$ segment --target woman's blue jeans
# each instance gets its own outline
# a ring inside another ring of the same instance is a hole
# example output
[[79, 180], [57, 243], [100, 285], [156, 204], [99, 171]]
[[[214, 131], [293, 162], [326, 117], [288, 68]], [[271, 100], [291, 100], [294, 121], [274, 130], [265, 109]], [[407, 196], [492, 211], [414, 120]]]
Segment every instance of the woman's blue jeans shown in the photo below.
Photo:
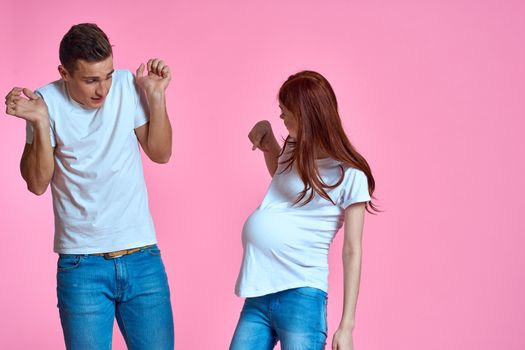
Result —
[[272, 350], [278, 341], [281, 341], [281, 350], [320, 350], [325, 348], [327, 333], [326, 311], [327, 301], [327, 296], [325, 292], [315, 288], [303, 287], [283, 291], [253, 298], [246, 298], [229, 350]]
[[67, 349], [92, 350], [111, 349], [113, 324], [115, 317], [129, 349], [148, 349], [161, 350], [174, 348], [174, 331], [169, 288], [167, 278], [157, 245], [137, 252], [114, 259], [107, 259], [102, 256], [60, 254], [57, 265], [57, 292], [60, 317]]

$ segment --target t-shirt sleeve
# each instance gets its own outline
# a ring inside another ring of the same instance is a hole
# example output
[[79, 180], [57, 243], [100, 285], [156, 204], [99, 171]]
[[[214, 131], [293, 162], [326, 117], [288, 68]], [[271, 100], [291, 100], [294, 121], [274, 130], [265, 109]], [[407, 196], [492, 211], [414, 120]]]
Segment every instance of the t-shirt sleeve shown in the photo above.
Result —
[[342, 208], [345, 209], [351, 205], [356, 203], [367, 202], [371, 200], [368, 190], [368, 181], [365, 173], [359, 170], [352, 168], [348, 168], [345, 172], [344, 189], [342, 195]]
[[134, 128], [137, 128], [145, 124], [149, 121], [149, 117], [145, 109], [141, 100], [140, 95], [135, 83], [135, 79], [132, 73], [128, 71], [128, 77], [130, 84], [131, 88], [131, 92], [133, 96], [134, 106]]
[[[26, 143], [28, 144], [32, 144], [33, 140], [33, 130], [32, 126], [30, 122], [26, 121]], [[50, 137], [51, 145], [54, 149], [56, 145], [56, 144], [53, 127], [53, 123], [51, 119], [50, 121]], [[34, 92], [42, 98], [43, 98], [42, 94], [38, 91]]]

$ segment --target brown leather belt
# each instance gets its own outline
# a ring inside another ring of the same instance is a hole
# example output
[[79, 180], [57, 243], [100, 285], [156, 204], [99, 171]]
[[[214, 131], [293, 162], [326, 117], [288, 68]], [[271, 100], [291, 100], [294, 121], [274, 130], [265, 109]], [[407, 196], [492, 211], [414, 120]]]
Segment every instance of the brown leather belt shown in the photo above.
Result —
[[146, 246], [128, 249], [110, 252], [104, 253], [97, 253], [91, 254], [89, 255], [98, 256], [102, 256], [106, 259], [112, 259], [116, 258], [135, 253], [143, 249], [146, 249], [151, 247], [155, 245], [153, 243], [152, 245], [148, 245]]

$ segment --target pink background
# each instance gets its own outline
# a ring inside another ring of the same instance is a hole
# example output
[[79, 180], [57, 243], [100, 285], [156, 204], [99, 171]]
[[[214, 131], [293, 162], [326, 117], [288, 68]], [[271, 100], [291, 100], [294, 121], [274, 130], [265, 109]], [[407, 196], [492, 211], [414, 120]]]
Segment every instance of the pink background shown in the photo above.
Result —
[[[99, 23], [114, 45], [115, 67], [133, 69], [151, 57], [161, 57], [170, 64], [174, 75], [169, 91], [169, 109], [174, 131], [173, 160], [166, 166], [144, 162], [151, 206], [170, 281], [178, 349], [227, 349], [243, 301], [232, 294], [242, 254], [240, 234], [244, 220], [258, 205], [269, 183], [261, 153], [252, 152], [246, 135], [254, 122], [269, 118], [278, 134], [285, 136], [278, 114], [276, 91], [288, 75], [302, 69], [318, 70], [332, 82], [340, 103], [340, 111], [351, 140], [368, 159], [376, 175], [378, 204], [386, 211], [376, 217], [368, 215], [365, 227], [363, 272], [355, 335], [356, 349], [504, 349], [525, 349], [525, 225], [522, 218], [525, 205], [523, 142], [518, 139], [525, 130], [525, 2], [488, 0], [304, 1], [123, 1], [53, 1], [3, 1], [0, 17], [1, 67], [0, 92], [4, 95], [15, 85], [37, 88], [57, 78], [59, 40], [72, 24], [89, 21]], [[24, 122], [8, 116], [1, 118], [0, 229], [2, 236], [0, 306], [0, 349], [59, 349], [64, 348], [56, 304], [55, 281], [56, 254], [52, 253], [53, 217], [49, 190], [42, 198], [28, 193], [18, 171], [19, 159], [24, 143]], [[329, 341], [338, 323], [342, 305], [341, 234], [332, 247], [329, 304]], [[124, 349], [120, 333], [115, 331], [114, 349]]]

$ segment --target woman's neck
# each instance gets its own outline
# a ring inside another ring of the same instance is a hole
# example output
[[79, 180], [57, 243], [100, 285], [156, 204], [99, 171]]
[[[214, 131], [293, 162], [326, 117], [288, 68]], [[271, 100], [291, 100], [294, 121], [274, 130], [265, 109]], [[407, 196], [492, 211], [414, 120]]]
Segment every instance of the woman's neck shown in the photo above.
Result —
[[330, 155], [323, 150], [324, 149], [319, 148], [317, 150], [316, 148], [315, 158], [318, 159], [322, 159], [330, 157], [328, 156]]

